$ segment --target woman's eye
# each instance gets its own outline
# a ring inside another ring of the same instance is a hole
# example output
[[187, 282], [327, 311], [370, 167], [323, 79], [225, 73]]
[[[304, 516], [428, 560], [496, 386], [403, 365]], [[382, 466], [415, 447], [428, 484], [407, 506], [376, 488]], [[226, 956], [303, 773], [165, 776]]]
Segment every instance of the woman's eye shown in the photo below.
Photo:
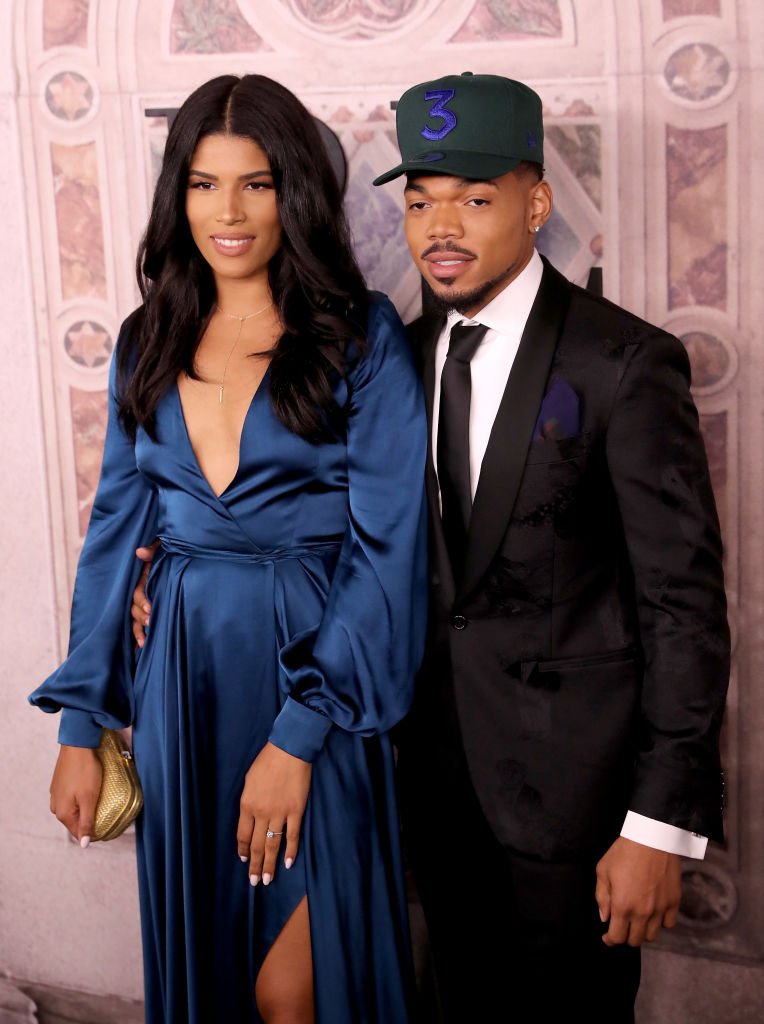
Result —
[[208, 181], [197, 181], [189, 183], [190, 188], [203, 191], [208, 191], [213, 189], [213, 183]]

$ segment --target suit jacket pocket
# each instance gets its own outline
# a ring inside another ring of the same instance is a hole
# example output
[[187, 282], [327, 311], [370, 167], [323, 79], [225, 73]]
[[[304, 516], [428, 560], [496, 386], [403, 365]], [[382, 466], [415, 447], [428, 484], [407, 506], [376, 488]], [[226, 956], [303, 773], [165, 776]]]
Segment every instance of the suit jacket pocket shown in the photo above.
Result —
[[637, 655], [636, 647], [631, 646], [615, 650], [572, 658], [563, 658], [533, 662], [536, 671], [540, 673], [567, 671], [584, 670], [589, 668], [635, 660]]
[[526, 466], [568, 461], [579, 458], [588, 451], [590, 444], [590, 432], [586, 431], [579, 435], [574, 437], [563, 438], [558, 440], [550, 439], [537, 440], [531, 443], [526, 459]]

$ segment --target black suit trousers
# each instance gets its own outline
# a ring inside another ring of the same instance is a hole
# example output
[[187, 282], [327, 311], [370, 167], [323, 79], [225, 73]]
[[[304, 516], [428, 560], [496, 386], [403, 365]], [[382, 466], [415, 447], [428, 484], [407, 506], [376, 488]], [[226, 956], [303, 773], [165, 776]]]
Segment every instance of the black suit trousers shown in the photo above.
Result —
[[[632, 947], [605, 947], [595, 897], [595, 862], [547, 863], [519, 856], [498, 843], [483, 814], [470, 781], [455, 722], [452, 699], [431, 702], [428, 730], [417, 729], [417, 751], [399, 750], [398, 768], [405, 851], [426, 920], [443, 1024], [471, 1024], [485, 1021], [518, 1024], [559, 1024], [573, 1018], [592, 1024], [633, 1024], [635, 1001], [640, 979], [640, 951]], [[439, 708], [439, 723], [432, 720], [433, 709]], [[429, 736], [426, 751], [421, 745], [423, 735]]]

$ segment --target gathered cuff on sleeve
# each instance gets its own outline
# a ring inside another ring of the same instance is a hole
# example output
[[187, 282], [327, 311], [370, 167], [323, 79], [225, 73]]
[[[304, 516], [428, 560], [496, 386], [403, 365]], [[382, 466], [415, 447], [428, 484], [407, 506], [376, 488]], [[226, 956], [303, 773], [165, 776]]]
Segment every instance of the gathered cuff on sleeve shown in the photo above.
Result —
[[332, 726], [331, 720], [319, 712], [312, 710], [291, 697], [287, 697], [284, 705], [274, 722], [269, 741], [286, 752], [307, 762], [313, 762], [321, 750], [327, 735]]
[[58, 735], [58, 740], [60, 744], [78, 747], [97, 748], [100, 742], [102, 727], [98, 724], [90, 713], [76, 709], [62, 708], [61, 717]]

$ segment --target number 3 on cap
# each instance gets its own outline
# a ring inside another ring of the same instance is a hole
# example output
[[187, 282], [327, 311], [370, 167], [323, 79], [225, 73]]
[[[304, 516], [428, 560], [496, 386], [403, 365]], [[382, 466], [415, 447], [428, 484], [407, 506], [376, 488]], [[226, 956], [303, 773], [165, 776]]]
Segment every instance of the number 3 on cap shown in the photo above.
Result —
[[425, 125], [420, 134], [425, 138], [431, 141], [438, 141], [442, 139], [456, 127], [457, 123], [456, 115], [451, 111], [445, 108], [447, 103], [451, 101], [456, 93], [454, 89], [445, 89], [425, 92], [425, 101], [435, 100], [429, 112], [429, 118], [442, 118], [443, 124], [436, 132]]

